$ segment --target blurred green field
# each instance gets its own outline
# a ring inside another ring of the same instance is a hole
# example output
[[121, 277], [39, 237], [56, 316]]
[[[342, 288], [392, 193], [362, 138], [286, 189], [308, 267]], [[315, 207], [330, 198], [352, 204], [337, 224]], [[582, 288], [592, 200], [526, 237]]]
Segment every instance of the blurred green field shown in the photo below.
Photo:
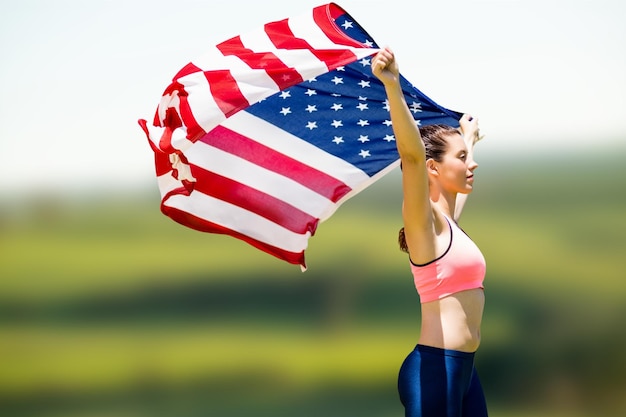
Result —
[[[395, 388], [398, 366], [417, 341], [420, 308], [405, 256], [396, 248], [396, 235], [401, 222], [398, 174], [393, 173], [343, 205], [331, 219], [321, 224], [307, 251], [308, 272], [278, 260], [230, 237], [204, 234], [183, 228], [159, 213], [157, 191], [124, 196], [108, 193], [80, 196], [64, 202], [51, 195], [40, 195], [20, 202], [5, 200], [0, 207], [0, 414], [10, 416], [399, 416], [403, 414]], [[563, 155], [555, 160], [482, 161], [475, 190], [461, 223], [482, 249], [488, 261], [487, 298], [482, 344], [477, 359], [492, 415], [507, 417], [536, 416], [622, 416], [626, 411], [626, 331], [622, 323], [626, 313], [626, 194], [626, 171], [621, 165], [625, 151], [606, 156]]]

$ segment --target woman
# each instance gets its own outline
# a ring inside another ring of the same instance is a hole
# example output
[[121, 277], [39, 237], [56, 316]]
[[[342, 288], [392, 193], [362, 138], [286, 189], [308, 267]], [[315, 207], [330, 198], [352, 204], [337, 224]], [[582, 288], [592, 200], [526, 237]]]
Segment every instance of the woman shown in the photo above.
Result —
[[467, 235], [456, 225], [466, 199], [473, 187], [473, 172], [478, 166], [473, 159], [473, 146], [479, 139], [477, 121], [466, 114], [460, 120], [461, 130], [440, 125], [417, 128], [400, 87], [398, 65], [391, 49], [385, 47], [372, 60], [372, 72], [384, 85], [389, 103], [391, 119], [402, 166], [403, 205], [402, 209], [404, 226], [400, 233], [400, 247], [407, 252], [421, 304], [421, 328], [418, 344], [405, 360], [400, 371], [398, 387], [406, 416], [461, 417], [479, 417], [488, 416], [482, 388], [474, 367], [474, 355], [480, 343], [480, 328], [484, 304], [483, 281], [485, 273], [485, 261], [480, 251]]

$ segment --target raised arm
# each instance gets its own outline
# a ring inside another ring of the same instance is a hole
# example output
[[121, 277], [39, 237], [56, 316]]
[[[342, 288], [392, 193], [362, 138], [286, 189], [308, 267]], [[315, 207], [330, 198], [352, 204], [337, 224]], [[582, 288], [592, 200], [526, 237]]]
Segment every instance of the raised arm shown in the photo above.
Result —
[[[482, 138], [479, 133], [478, 123], [477, 119], [465, 113], [460, 120], [460, 126], [466, 146], [467, 146], [468, 152], [467, 157], [469, 162], [474, 160], [474, 145]], [[457, 222], [461, 215], [469, 194], [458, 194], [456, 200], [454, 218]]]
[[387, 96], [394, 135], [402, 166], [403, 208], [402, 207], [405, 236], [411, 260], [416, 263], [426, 263], [435, 258], [435, 236], [433, 224], [433, 214], [429, 196], [429, 188], [425, 157], [425, 149], [416, 123], [406, 103], [400, 84], [399, 68], [392, 51], [388, 48], [383, 48], [374, 58], [372, 62], [372, 72], [384, 85]]

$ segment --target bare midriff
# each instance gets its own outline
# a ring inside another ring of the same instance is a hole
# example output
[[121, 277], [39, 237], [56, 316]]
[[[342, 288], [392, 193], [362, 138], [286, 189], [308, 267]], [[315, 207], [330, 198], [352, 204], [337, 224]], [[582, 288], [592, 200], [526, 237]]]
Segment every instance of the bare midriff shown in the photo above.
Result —
[[480, 330], [485, 301], [484, 290], [479, 288], [455, 293], [438, 300], [422, 303], [421, 308], [422, 316], [419, 343], [423, 345], [466, 352], [473, 352], [478, 349], [480, 342]]

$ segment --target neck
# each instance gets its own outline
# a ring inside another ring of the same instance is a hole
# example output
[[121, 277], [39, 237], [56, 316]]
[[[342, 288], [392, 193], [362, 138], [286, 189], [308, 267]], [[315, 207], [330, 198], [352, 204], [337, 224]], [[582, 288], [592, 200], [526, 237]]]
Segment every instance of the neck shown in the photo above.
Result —
[[430, 192], [430, 199], [434, 207], [435, 207], [441, 212], [449, 218], [454, 220], [454, 216], [456, 204], [456, 193], [452, 194], [443, 192], [435, 187], [431, 187]]

